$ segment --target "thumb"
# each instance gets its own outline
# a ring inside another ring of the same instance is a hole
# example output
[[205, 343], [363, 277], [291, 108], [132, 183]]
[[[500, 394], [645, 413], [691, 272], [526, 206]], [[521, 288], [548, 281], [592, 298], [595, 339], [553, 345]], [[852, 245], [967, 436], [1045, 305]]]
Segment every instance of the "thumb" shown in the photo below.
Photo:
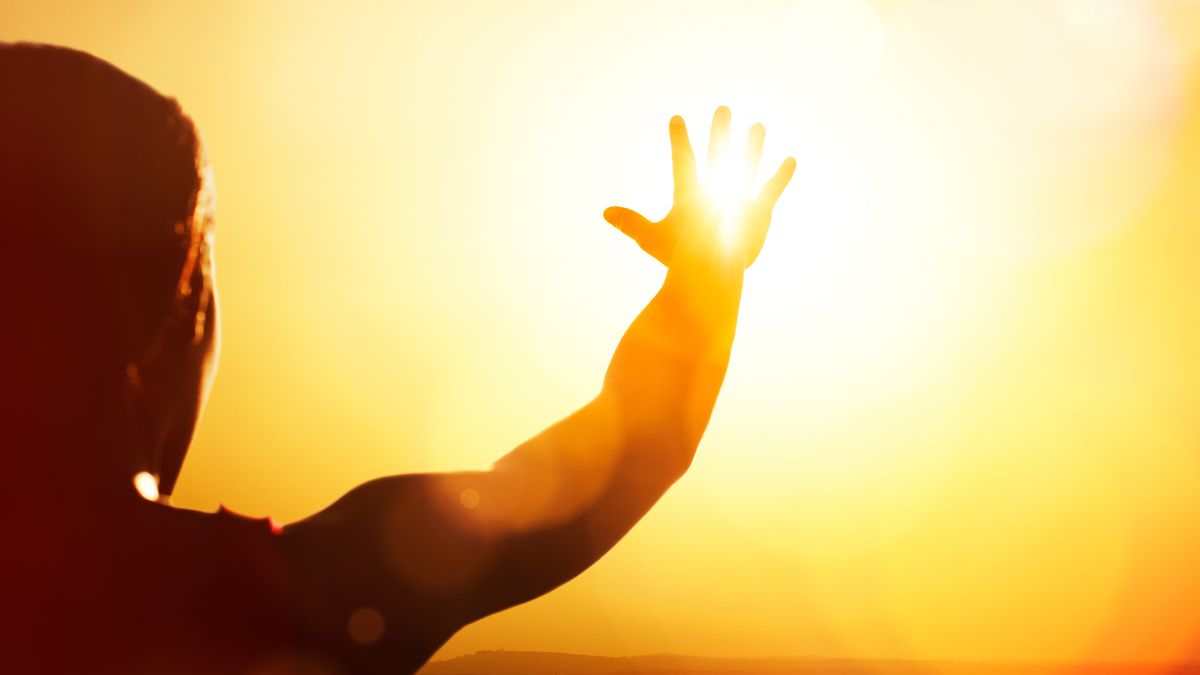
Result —
[[603, 214], [605, 220], [627, 235], [636, 240], [652, 225], [651, 221], [634, 211], [623, 207], [614, 206], [606, 209]]

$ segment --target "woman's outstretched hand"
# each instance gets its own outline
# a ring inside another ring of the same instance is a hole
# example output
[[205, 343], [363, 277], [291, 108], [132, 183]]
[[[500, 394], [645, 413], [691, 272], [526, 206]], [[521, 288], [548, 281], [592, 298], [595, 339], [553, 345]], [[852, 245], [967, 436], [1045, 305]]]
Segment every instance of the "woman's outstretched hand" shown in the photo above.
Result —
[[633, 210], [616, 206], [605, 209], [604, 218], [635, 241], [644, 250], [669, 267], [679, 242], [686, 237], [690, 247], [724, 250], [728, 255], [740, 257], [746, 267], [753, 263], [763, 246], [775, 204], [795, 171], [796, 161], [788, 157], [755, 196], [751, 194], [764, 143], [765, 129], [760, 123], [750, 127], [741, 165], [727, 153], [731, 112], [722, 105], [714, 114], [708, 152], [705, 182], [702, 186], [697, 179], [695, 159], [684, 122], [678, 115], [672, 118], [669, 126], [672, 151], [674, 182], [674, 203], [662, 221], [653, 222]]

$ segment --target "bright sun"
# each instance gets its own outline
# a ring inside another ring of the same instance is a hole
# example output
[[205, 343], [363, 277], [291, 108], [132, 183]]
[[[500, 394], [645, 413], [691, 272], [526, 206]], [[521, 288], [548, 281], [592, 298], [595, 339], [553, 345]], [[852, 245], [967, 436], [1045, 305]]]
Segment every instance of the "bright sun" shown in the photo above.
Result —
[[756, 188], [754, 172], [749, 165], [734, 153], [728, 152], [719, 158], [706, 177], [704, 188], [710, 204], [716, 209], [720, 216], [722, 239], [727, 246], [732, 246], [737, 236], [737, 225], [744, 204], [753, 194], [752, 190]]

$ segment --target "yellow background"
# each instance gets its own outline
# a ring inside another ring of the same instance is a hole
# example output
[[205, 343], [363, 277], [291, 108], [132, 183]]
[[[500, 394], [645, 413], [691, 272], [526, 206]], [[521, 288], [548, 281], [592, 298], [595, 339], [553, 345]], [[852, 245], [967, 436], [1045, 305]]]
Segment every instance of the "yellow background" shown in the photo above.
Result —
[[1200, 85], [1200, 3], [1184, 0], [823, 1], [518, 3], [200, 2], [5, 0], [0, 6], [0, 39], [56, 42], [96, 53], [178, 99], [199, 123], [218, 184], [217, 256], [223, 339], [218, 379], [174, 500], [184, 506], [299, 519], [363, 480], [383, 474], [482, 467], [595, 393], [612, 347], [663, 276], [660, 268], [599, 218], [611, 203], [660, 214], [670, 199], [667, 117], [683, 113], [700, 148], [713, 107], [731, 105], [736, 129], [765, 122], [770, 164], [794, 153], [800, 169], [778, 209], [770, 242], [747, 281], [745, 308], [726, 389], [693, 469], [606, 559], [552, 595], [464, 629], [440, 654], [496, 648], [584, 652], [1025, 659], [1200, 657]]

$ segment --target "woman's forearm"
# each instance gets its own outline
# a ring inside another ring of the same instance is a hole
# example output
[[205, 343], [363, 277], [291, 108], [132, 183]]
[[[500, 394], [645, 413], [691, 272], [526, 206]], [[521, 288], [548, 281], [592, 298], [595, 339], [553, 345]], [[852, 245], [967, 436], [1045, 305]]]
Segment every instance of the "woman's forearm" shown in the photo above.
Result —
[[636, 451], [655, 454], [676, 470], [686, 469], [705, 429], [727, 369], [735, 331], [743, 281], [743, 267], [734, 261], [723, 259], [720, 251], [699, 250], [682, 241], [661, 289], [628, 329], [610, 362], [601, 397], [609, 399], [628, 439], [655, 438], [652, 446], [636, 442], [629, 444]]

